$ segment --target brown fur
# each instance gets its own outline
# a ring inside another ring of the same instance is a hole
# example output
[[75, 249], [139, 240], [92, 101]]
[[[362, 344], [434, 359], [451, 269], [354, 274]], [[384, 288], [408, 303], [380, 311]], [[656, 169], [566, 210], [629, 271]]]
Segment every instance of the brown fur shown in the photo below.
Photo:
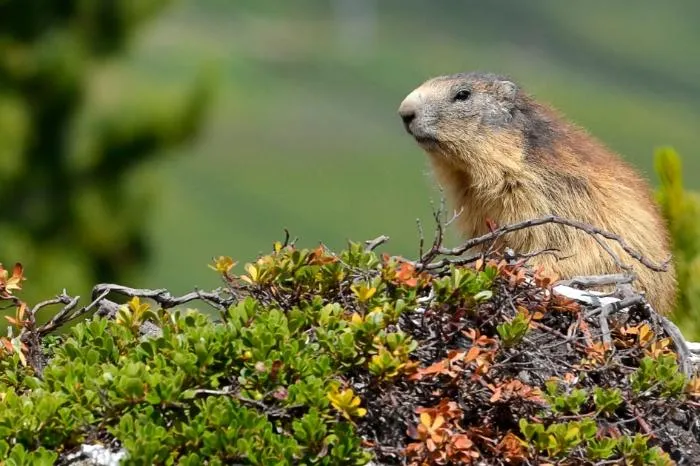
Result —
[[[428, 154], [439, 183], [445, 188], [455, 208], [464, 208], [458, 220], [460, 231], [467, 237], [473, 237], [487, 232], [486, 218], [501, 226], [551, 214], [588, 223], [623, 237], [631, 247], [658, 264], [670, 257], [668, 231], [647, 183], [628, 164], [597, 140], [563, 118], [553, 110], [518, 91], [519, 105], [548, 123], [550, 143], [526, 150], [527, 142], [522, 129], [508, 127], [490, 127], [467, 118], [450, 118], [449, 104], [443, 103], [458, 77], [443, 77], [426, 82], [411, 95], [419, 95], [421, 105], [437, 105], [439, 114], [429, 123], [435, 127], [435, 141], [420, 143]], [[562, 278], [620, 272], [613, 259], [590, 235], [565, 226], [549, 224], [511, 233], [505, 237], [505, 244], [522, 253], [557, 247], [564, 259], [543, 255], [533, 258], [532, 262], [556, 273]], [[644, 291], [653, 307], [660, 313], [668, 314], [675, 306], [676, 280], [672, 265], [667, 272], [654, 272], [630, 257], [614, 242], [607, 242], [624, 262], [632, 266], [637, 278], [634, 286]], [[477, 80], [472, 85], [473, 92], [492, 92], [488, 83]]]

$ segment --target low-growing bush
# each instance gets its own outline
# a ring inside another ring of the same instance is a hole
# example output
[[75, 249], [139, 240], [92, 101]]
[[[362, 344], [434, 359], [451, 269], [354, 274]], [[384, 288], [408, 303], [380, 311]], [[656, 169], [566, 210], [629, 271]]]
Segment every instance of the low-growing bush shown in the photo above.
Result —
[[[375, 252], [380, 240], [367, 246], [355, 242], [336, 254], [321, 246], [311, 250], [277, 242], [271, 252], [246, 265], [242, 274], [234, 274], [235, 261], [224, 256], [210, 265], [222, 277], [223, 287], [212, 293], [193, 293], [220, 309], [213, 317], [193, 309], [173, 308], [179, 302], [161, 290], [113, 289], [133, 297], [106, 315], [108, 295], [103, 292], [77, 314], [98, 308], [97, 315], [72, 327], [65, 335], [48, 337], [32, 323], [40, 305], [30, 309], [13, 295], [22, 285], [21, 267], [3, 277], [3, 298], [18, 305], [11, 322], [20, 335], [2, 338], [0, 348], [0, 457], [6, 465], [62, 464], [84, 444], [98, 444], [127, 453], [121, 464], [363, 465], [373, 461], [379, 464], [594, 464], [667, 465], [684, 458], [700, 457], [698, 421], [699, 378], [684, 375], [671, 341], [644, 301], [610, 316], [608, 333], [599, 326], [600, 313], [551, 291], [556, 278], [527, 267], [526, 260], [508, 252], [434, 262], [436, 249], [415, 262]], [[55, 303], [68, 307], [77, 305], [63, 294]], [[158, 331], [143, 332], [145, 323]]]

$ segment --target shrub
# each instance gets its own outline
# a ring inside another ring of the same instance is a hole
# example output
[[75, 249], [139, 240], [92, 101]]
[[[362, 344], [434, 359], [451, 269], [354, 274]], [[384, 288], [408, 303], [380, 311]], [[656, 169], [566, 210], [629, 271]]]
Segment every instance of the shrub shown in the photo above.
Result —
[[[95, 318], [76, 324], [67, 335], [45, 339], [32, 322], [39, 306], [29, 309], [13, 295], [22, 283], [21, 267], [2, 281], [4, 298], [19, 304], [12, 322], [20, 335], [3, 337], [0, 352], [0, 455], [7, 464], [55, 464], [85, 443], [100, 443], [127, 452], [122, 464], [320, 464], [366, 464], [372, 459], [383, 464], [467, 464], [476, 461], [498, 464], [582, 463], [619, 460], [632, 464], [666, 464], [700, 454], [696, 421], [700, 381], [685, 375], [661, 324], [642, 303], [609, 318], [609, 346], [596, 312], [551, 291], [556, 278], [532, 269], [512, 253], [431, 262], [439, 245], [416, 262], [374, 252], [375, 241], [369, 248], [355, 242], [336, 254], [321, 246], [311, 250], [277, 242], [271, 252], [246, 265], [244, 274], [234, 275], [235, 261], [224, 256], [211, 265], [225, 285], [214, 293], [193, 293], [221, 309], [213, 318], [192, 309], [170, 309], [187, 298], [174, 298], [162, 290], [113, 289], [134, 297], [104, 316], [110, 302], [102, 292], [91, 305], [100, 309]], [[145, 323], [158, 330], [144, 335]]]

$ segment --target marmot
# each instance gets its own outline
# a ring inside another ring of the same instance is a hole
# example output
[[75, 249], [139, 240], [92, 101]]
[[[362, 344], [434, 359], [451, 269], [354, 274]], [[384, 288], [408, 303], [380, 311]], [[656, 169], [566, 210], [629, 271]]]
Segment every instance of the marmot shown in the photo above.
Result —
[[[507, 77], [487, 73], [469, 72], [437, 77], [426, 81], [404, 99], [398, 110], [406, 129], [428, 155], [436, 177], [456, 209], [463, 209], [457, 221], [463, 235], [470, 238], [487, 232], [487, 218], [501, 226], [548, 215], [554, 215], [587, 223], [620, 236], [633, 248], [655, 263], [662, 263], [670, 257], [669, 232], [647, 182], [628, 164], [599, 141], [546, 105], [537, 101]], [[521, 253], [556, 248], [564, 258], [548, 255], [534, 256], [532, 263], [541, 265], [563, 278], [581, 275], [595, 275], [621, 272], [613, 258], [588, 234], [563, 225], [547, 224], [510, 233], [504, 236], [504, 244]], [[644, 292], [648, 301], [659, 313], [668, 314], [675, 306], [677, 289], [675, 273], [670, 263], [667, 272], [655, 272], [629, 257], [614, 241], [606, 241], [621, 260], [632, 267], [637, 277], [634, 286]]]

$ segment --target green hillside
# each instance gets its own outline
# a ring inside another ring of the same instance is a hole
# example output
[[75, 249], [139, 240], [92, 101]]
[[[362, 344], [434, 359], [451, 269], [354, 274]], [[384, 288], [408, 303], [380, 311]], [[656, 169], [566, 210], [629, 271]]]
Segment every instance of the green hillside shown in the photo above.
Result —
[[429, 224], [430, 202], [438, 200], [424, 155], [405, 134], [395, 113], [400, 100], [428, 76], [472, 69], [491, 70], [512, 75], [538, 97], [553, 104], [640, 167], [655, 182], [651, 168], [653, 148], [673, 144], [684, 157], [688, 186], [700, 188], [700, 160], [695, 156], [700, 120], [700, 61], [694, 58], [693, 44], [700, 43], [700, 32], [694, 23], [700, 8], [698, 2], [601, 2], [516, 1], [476, 2], [397, 0], [380, 1], [373, 36], [355, 38], [364, 48], [343, 47], [331, 2], [306, 0], [293, 2], [208, 0], [182, 1], [144, 30], [125, 64], [110, 69], [96, 81], [95, 92], [116, 95], [142, 80], [174, 85], [192, 77], [201, 63], [215, 63], [221, 75], [219, 95], [205, 132], [196, 144], [177, 151], [171, 158], [145, 167], [143, 182], [156, 182], [159, 205], [149, 226], [156, 252], [153, 263], [145, 271], [140, 286], [166, 286], [180, 293], [194, 286], [216, 286], [216, 277], [205, 266], [212, 256], [226, 253], [246, 262], [282, 236], [285, 227], [306, 246], [322, 241], [337, 249], [349, 238], [360, 240], [388, 233], [396, 253], [415, 254], [417, 244], [416, 217]]

